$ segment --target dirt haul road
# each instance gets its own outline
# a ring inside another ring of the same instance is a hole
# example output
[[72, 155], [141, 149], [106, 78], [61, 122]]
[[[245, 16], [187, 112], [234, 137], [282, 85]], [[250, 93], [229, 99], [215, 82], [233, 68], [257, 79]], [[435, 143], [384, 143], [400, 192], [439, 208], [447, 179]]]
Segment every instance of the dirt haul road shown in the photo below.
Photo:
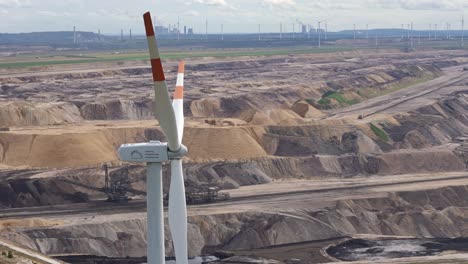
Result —
[[389, 116], [401, 113], [406, 113], [412, 110], [431, 104], [444, 97], [457, 92], [466, 91], [466, 85], [468, 77], [468, 71], [460, 70], [460, 67], [452, 67], [445, 70], [444, 75], [431, 81], [425, 82], [405, 89], [372, 99], [366, 101], [346, 108], [336, 110], [331, 112], [328, 118], [333, 119], [350, 118], [356, 118], [360, 116], [364, 118], [362, 122], [368, 122], [372, 119], [380, 119], [384, 116]]
[[[277, 182], [261, 185], [242, 187], [240, 189], [231, 191], [232, 200], [210, 204], [189, 206], [189, 215], [207, 215], [219, 213], [233, 213], [251, 211], [263, 211], [268, 210], [275, 211], [279, 209], [323, 208], [330, 205], [339, 200], [346, 200], [364, 198], [384, 197], [393, 192], [427, 190], [448, 186], [463, 186], [468, 184], [468, 172], [453, 172], [441, 174], [419, 174], [392, 176], [378, 176], [343, 180], [303, 181], [293, 181]], [[0, 219], [58, 217], [65, 216], [92, 215], [96, 214], [105, 215], [134, 212], [144, 212], [146, 208], [146, 202], [142, 200], [135, 200], [125, 204], [118, 204], [101, 201], [68, 205], [33, 207], [27, 209], [21, 208], [0, 210]]]

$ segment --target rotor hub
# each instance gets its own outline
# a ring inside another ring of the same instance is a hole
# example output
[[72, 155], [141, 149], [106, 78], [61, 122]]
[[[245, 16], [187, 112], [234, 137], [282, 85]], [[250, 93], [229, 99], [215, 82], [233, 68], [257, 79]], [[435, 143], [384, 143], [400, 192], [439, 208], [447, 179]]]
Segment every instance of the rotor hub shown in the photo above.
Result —
[[168, 158], [171, 160], [180, 159], [188, 153], [188, 150], [186, 146], [182, 144], [181, 144], [178, 150], [176, 151], [171, 151], [168, 147]]

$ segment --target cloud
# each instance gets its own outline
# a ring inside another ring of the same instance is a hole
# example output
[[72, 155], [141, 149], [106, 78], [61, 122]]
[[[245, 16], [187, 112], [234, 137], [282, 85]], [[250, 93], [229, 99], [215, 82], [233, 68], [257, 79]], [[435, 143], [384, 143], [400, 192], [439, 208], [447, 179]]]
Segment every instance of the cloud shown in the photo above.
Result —
[[198, 11], [194, 10], [190, 10], [185, 12], [184, 11], [183, 16], [198, 17], [200, 16], [200, 13]]
[[228, 4], [224, 1], [226, 0], [195, 0], [196, 3], [207, 5], [216, 6], [224, 6]]
[[296, 4], [295, 0], [263, 0], [263, 4], [265, 5], [274, 6], [289, 6], [296, 5]]
[[31, 2], [28, 0], [0, 0], [0, 7], [7, 8], [14, 8], [23, 7], [27, 7], [31, 6]]
[[74, 15], [68, 12], [57, 12], [45, 10], [38, 10], [37, 13], [38, 14], [42, 16], [52, 18], [50, 17], [56, 18], [60, 18], [69, 17]]
[[464, 0], [367, 0], [367, 4], [369, 7], [380, 8], [402, 9], [411, 10], [445, 10], [449, 11], [454, 10], [461, 10], [468, 7], [468, 3]]

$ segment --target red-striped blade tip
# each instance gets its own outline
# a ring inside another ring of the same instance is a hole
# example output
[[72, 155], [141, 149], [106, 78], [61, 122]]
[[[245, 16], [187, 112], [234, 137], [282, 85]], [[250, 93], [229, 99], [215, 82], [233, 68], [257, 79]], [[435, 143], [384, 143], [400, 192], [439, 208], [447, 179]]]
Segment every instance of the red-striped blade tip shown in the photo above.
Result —
[[155, 34], [152, 21], [150, 12], [147, 12], [143, 15], [145, 27], [147, 37], [148, 36], [154, 36]]
[[184, 61], [180, 61], [179, 64], [178, 73], [184, 73], [185, 69], [185, 63]]
[[153, 81], [164, 81], [165, 79], [165, 77], [161, 61], [158, 57], [158, 59], [151, 59], [151, 63], [153, 76]]
[[174, 99], [183, 99], [184, 90], [182, 86], [177, 86], [175, 90], [174, 97]]

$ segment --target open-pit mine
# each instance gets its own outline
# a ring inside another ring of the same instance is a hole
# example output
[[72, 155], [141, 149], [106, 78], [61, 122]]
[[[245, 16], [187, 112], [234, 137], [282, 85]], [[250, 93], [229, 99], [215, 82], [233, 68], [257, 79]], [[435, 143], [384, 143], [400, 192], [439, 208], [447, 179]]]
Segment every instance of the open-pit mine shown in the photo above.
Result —
[[[359, 261], [363, 263], [468, 263], [468, 70], [468, 50], [423, 50], [411, 52], [390, 49], [368, 50], [363, 51], [246, 57], [194, 58], [186, 60], [184, 113], [186, 117], [184, 143], [190, 151], [183, 161], [188, 204], [188, 244], [193, 263], [325, 263], [343, 261]], [[120, 161], [116, 151], [121, 144], [166, 139], [153, 115], [153, 94], [149, 61], [134, 61], [56, 65], [0, 70], [0, 242], [0, 249], [13, 245], [70, 263], [143, 263], [146, 255], [146, 181], [144, 164], [128, 164]], [[169, 87], [175, 87], [177, 60], [163, 60]], [[167, 256], [175, 256], [168, 226], [165, 243]], [[170, 180], [164, 165], [164, 192], [168, 192]]]

